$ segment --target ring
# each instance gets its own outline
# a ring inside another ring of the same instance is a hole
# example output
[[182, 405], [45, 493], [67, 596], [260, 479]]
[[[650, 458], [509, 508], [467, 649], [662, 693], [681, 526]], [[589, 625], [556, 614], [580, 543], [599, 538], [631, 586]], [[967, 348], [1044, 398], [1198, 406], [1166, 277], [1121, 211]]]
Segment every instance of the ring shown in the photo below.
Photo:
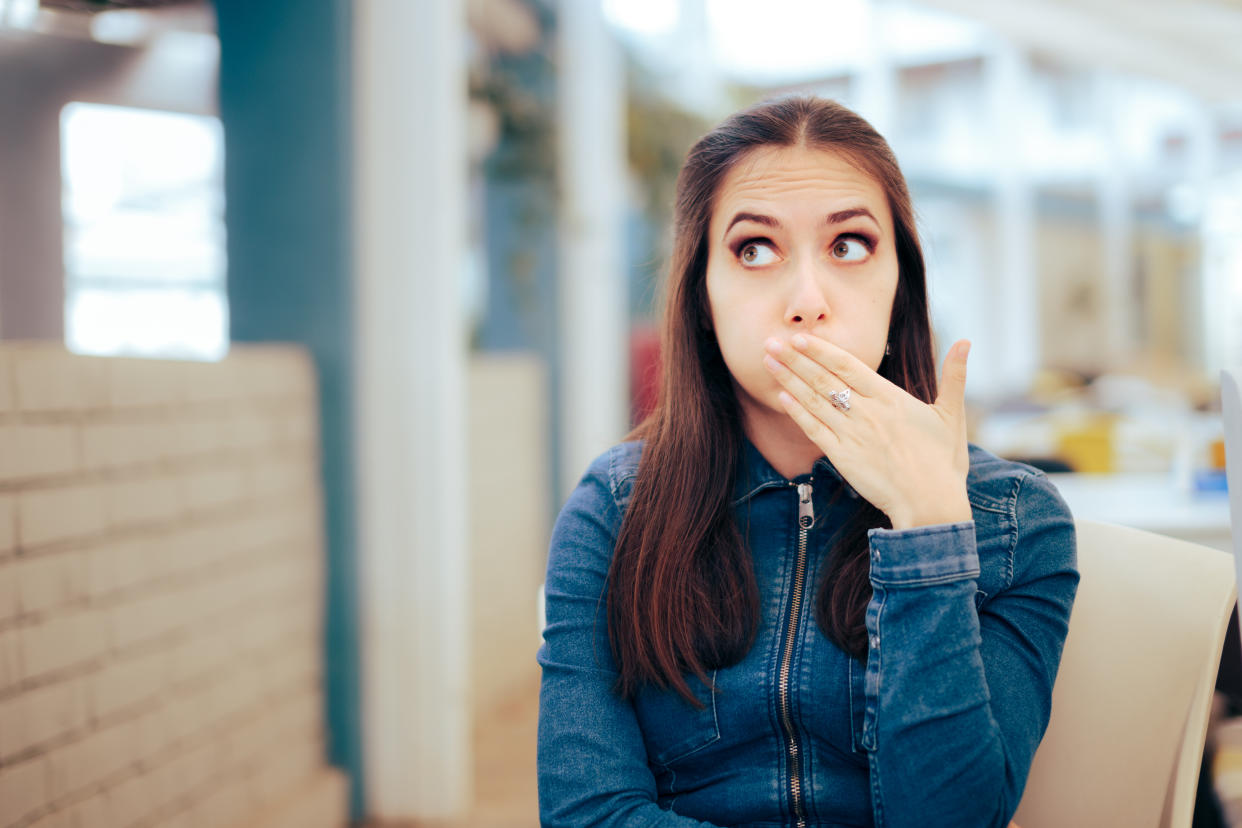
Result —
[[847, 411], [851, 408], [850, 403], [851, 389], [847, 388], [839, 391], [831, 391], [827, 394], [832, 405], [842, 411]]

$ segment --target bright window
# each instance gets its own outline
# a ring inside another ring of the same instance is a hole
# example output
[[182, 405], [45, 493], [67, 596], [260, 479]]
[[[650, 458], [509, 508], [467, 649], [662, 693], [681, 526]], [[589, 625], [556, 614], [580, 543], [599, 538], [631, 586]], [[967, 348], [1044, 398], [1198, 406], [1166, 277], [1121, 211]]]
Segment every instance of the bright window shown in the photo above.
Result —
[[71, 102], [61, 113], [64, 246], [66, 285], [66, 338], [68, 347], [77, 353], [213, 360], [223, 357], [228, 347], [228, 326], [223, 181], [223, 132], [218, 118]]

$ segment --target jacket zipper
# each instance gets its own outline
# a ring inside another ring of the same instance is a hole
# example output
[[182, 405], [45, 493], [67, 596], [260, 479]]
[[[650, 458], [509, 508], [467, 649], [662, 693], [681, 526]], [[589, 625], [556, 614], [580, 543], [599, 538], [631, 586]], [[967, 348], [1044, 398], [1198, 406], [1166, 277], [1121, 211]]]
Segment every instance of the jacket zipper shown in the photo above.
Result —
[[791, 804], [797, 828], [806, 828], [806, 819], [801, 782], [801, 750], [795, 735], [790, 706], [790, 678], [794, 641], [798, 626], [805, 581], [808, 532], [814, 521], [811, 482], [796, 484], [799, 499], [798, 512], [798, 540], [792, 596], [784, 649], [781, 659], [778, 686], [778, 703], [781, 721], [784, 731], [789, 771]]

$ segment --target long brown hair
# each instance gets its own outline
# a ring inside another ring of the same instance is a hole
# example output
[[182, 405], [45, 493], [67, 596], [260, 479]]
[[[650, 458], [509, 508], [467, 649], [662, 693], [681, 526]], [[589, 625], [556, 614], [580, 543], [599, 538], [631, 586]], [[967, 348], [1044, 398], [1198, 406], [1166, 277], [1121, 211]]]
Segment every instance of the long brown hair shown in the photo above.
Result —
[[[875, 179], [885, 192], [893, 218], [899, 274], [889, 326], [890, 349], [878, 368], [880, 374], [927, 403], [935, 399], [936, 383], [923, 260], [906, 183], [888, 144], [864, 119], [834, 101], [800, 95], [766, 102], [734, 114], [698, 141], [689, 152], [678, 179], [674, 216], [674, 245], [666, 287], [662, 336], [663, 378], [657, 405], [631, 436], [645, 440], [639, 468], [610, 567], [607, 596], [609, 641], [619, 670], [616, 690], [630, 698], [644, 681], [675, 690], [697, 706], [684, 674], [693, 674], [706, 683], [706, 671], [739, 662], [752, 645], [760, 621], [758, 590], [750, 558], [731, 511], [731, 493], [745, 439], [741, 411], [713, 330], [705, 282], [708, 253], [707, 233], [719, 184], [738, 161], [757, 148], [801, 145], [835, 152]], [[871, 595], [866, 530], [889, 524], [884, 514], [864, 500], [839, 533], [816, 600], [816, 619], [829, 639], [858, 659], [866, 655], [865, 609]]]

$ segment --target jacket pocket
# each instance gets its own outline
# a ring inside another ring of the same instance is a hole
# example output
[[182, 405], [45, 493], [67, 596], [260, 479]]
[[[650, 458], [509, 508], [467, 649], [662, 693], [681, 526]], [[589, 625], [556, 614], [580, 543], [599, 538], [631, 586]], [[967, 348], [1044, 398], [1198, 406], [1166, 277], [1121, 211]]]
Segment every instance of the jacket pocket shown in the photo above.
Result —
[[678, 762], [720, 739], [720, 734], [715, 695], [716, 670], [708, 675], [710, 684], [706, 685], [695, 676], [685, 677], [694, 696], [703, 706], [698, 710], [673, 689], [662, 690], [650, 685], [644, 685], [635, 696], [634, 707], [646, 747], [649, 760], [652, 764], [667, 766]]

